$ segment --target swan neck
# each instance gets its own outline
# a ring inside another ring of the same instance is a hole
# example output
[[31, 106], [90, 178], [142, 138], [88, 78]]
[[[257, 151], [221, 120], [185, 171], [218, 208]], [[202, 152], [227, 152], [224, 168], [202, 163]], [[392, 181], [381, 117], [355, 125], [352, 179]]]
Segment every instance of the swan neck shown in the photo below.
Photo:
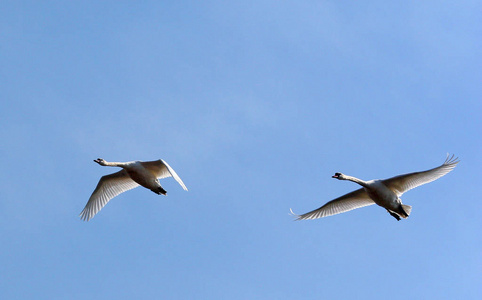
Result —
[[354, 182], [364, 187], [367, 187], [368, 185], [366, 181], [365, 183], [365, 181], [352, 176], [345, 175], [345, 178], [343, 179], [348, 180]]
[[126, 163], [120, 162], [109, 162], [105, 161], [103, 165], [105, 166], [116, 167], [121, 167], [121, 168], [125, 167]]

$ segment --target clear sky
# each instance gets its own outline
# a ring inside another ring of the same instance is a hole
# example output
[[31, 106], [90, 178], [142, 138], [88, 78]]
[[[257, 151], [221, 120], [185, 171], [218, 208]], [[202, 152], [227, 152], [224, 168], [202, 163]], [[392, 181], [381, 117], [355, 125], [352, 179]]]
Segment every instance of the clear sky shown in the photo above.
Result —
[[[480, 1], [144, 1], [18, 1], [2, 1], [0, 12], [0, 244], [0, 293], [3, 299], [482, 299], [481, 171], [482, 23]], [[293, 221], [288, 209], [303, 214], [359, 186], [330, 178], [337, 171], [368, 180], [428, 169], [442, 164], [448, 151], [460, 157], [461, 163], [447, 176], [402, 195], [405, 204], [413, 206], [410, 218], [398, 222], [382, 208], [373, 206], [314, 221]], [[78, 217], [101, 176], [117, 170], [96, 165], [92, 160], [99, 157], [112, 161], [164, 159], [175, 169], [190, 190], [186, 193], [172, 178], [161, 181], [169, 196], [165, 198], [140, 187], [116, 197], [88, 223]]]

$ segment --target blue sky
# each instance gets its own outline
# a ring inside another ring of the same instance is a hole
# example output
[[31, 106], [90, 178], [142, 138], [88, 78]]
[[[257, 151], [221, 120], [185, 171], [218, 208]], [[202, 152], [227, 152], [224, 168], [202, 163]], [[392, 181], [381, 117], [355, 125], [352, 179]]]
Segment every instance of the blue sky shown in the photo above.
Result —
[[[3, 170], [0, 174], [0, 290], [4, 299], [457, 299], [480, 299], [482, 295], [482, 255], [480, 183], [481, 117], [482, 22], [480, 1], [371, 1], [153, 1], [3, 1], [0, 13], [0, 160]], [[445, 177], [402, 195], [404, 203], [414, 206], [409, 219], [398, 222], [381, 208], [373, 206], [318, 220], [294, 222], [289, 209], [302, 214], [358, 187], [353, 183], [330, 179], [338, 171], [367, 180], [427, 169], [440, 165], [449, 151], [462, 159], [457, 168]], [[186, 193], [172, 178], [163, 180], [167, 198], [139, 188], [116, 197], [91, 222], [82, 222], [78, 217], [101, 176], [115, 171], [91, 162], [99, 157], [112, 161], [165, 159], [176, 170], [190, 190]]]

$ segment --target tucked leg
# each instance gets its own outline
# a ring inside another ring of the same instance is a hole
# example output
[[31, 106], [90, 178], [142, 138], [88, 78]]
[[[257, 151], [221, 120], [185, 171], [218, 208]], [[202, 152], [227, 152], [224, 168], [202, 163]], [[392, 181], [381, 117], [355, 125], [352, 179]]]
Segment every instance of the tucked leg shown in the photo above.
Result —
[[387, 210], [388, 213], [392, 216], [398, 220], [396, 221], [400, 221], [401, 219], [399, 215], [390, 211], [391, 210]]
[[153, 192], [159, 195], [167, 195], [167, 191], [162, 188], [163, 187], [158, 187], [158, 189], [152, 189]]

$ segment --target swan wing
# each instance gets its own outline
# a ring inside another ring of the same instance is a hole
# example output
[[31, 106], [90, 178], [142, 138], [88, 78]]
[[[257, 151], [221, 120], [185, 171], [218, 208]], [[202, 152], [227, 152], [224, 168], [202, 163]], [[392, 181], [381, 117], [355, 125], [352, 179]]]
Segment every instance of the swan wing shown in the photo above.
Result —
[[419, 186], [433, 181], [445, 175], [454, 169], [459, 162], [458, 158], [454, 158], [453, 154], [450, 158], [448, 154], [445, 162], [441, 166], [425, 171], [417, 172], [396, 176], [382, 181], [386, 186], [396, 193], [399, 198], [403, 193], [404, 193], [414, 188]]
[[168, 163], [161, 159], [156, 161], [140, 162], [144, 167], [152, 173], [158, 178], [162, 179], [163, 178], [171, 177], [171, 176], [181, 185], [183, 189], [187, 191], [188, 190], [187, 188], [181, 179], [175, 171], [170, 167]]
[[371, 199], [363, 188], [362, 188], [330, 201], [325, 204], [319, 208], [307, 213], [300, 215], [296, 215], [291, 211], [293, 215], [298, 219], [295, 220], [300, 220], [315, 219], [329, 216], [349, 211], [355, 209], [371, 205], [376, 203]]
[[110, 200], [116, 196], [124, 192], [139, 186], [138, 184], [131, 179], [125, 170], [121, 170], [121, 171], [108, 175], [101, 177], [97, 186], [83, 210], [80, 214], [81, 220], [88, 221], [96, 215], [107, 203]]

